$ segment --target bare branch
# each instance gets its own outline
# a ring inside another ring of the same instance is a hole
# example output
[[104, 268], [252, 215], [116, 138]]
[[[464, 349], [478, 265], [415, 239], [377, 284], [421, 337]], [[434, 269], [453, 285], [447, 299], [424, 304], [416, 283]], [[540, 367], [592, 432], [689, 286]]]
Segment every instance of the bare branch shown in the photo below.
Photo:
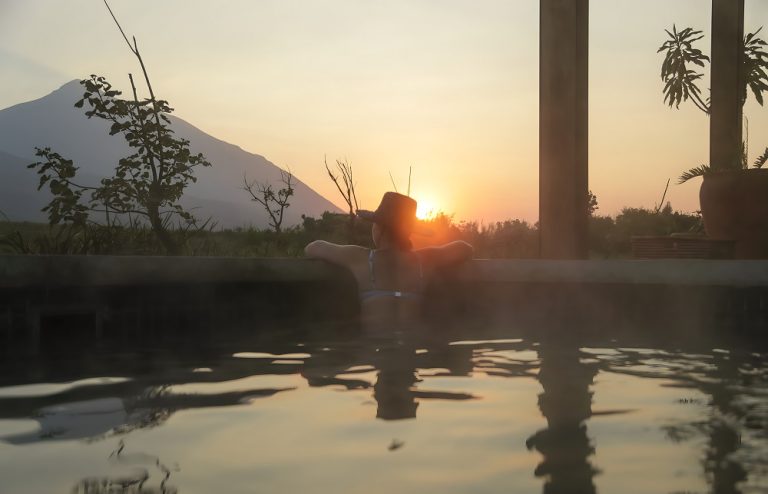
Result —
[[657, 214], [660, 212], [663, 207], [664, 203], [668, 190], [670, 182], [670, 179], [668, 179], [661, 200], [656, 206], [654, 209]]
[[254, 181], [249, 182], [245, 173], [243, 177], [243, 189], [251, 195], [251, 200], [262, 205], [270, 219], [269, 223], [276, 233], [280, 233], [283, 221], [285, 210], [290, 206], [289, 199], [294, 194], [293, 183], [293, 176], [290, 171], [280, 170], [282, 183], [286, 186], [275, 192], [271, 184]]
[[[162, 126], [160, 120], [157, 102], [148, 74], [147, 70], [142, 57], [139, 51], [136, 38], [132, 35], [133, 46], [129, 40], [106, 0], [104, 2], [117, 26], [131, 51], [139, 61], [150, 96], [150, 101], [152, 102], [153, 114], [156, 126], [156, 131], [158, 143], [163, 142], [159, 131]], [[165, 162], [163, 154], [163, 148], [160, 144], [158, 158], [159, 164], [156, 179], [162, 181], [164, 176]], [[134, 97], [136, 97], [135, 86], [134, 88]], [[131, 82], [133, 83], [131, 75]]]
[[104, 2], [109, 12], [117, 26], [128, 46], [134, 54], [137, 54], [134, 50], [131, 44], [113, 12], [106, 0], [104, 0]]
[[324, 159], [324, 163], [329, 176], [336, 186], [339, 192], [347, 205], [350, 217], [350, 221], [353, 222], [356, 210], [359, 209], [356, 193], [356, 189], [354, 181], [352, 165], [346, 160], [336, 160], [336, 167], [340, 176], [331, 171], [326, 159]]

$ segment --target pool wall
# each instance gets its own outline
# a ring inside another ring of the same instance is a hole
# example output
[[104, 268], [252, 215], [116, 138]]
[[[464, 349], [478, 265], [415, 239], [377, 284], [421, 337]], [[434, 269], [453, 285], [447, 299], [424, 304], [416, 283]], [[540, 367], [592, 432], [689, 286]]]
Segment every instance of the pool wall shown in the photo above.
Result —
[[[34, 354], [43, 346], [71, 340], [75, 333], [87, 339], [113, 337], [162, 339], [173, 330], [186, 332], [199, 342], [216, 333], [227, 333], [237, 329], [271, 331], [289, 321], [311, 322], [353, 320], [358, 309], [355, 281], [347, 271], [318, 260], [242, 258], [95, 256], [0, 256], [0, 341], [4, 348], [23, 348]], [[473, 325], [479, 328], [516, 326], [528, 336], [539, 337], [551, 332], [582, 334], [599, 331], [603, 335], [652, 328], [661, 336], [695, 337], [703, 333], [739, 332], [763, 337], [768, 326], [768, 261], [643, 260], [623, 261], [475, 260], [437, 274], [428, 288], [424, 303], [428, 321], [438, 328]]]

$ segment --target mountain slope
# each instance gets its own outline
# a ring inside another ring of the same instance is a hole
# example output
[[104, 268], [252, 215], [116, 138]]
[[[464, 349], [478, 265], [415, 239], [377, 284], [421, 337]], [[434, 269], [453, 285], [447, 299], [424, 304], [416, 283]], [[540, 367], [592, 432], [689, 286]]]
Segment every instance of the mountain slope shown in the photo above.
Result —
[[[50, 147], [63, 156], [74, 161], [87, 185], [97, 182], [99, 178], [110, 175], [119, 159], [129, 153], [129, 149], [121, 135], [109, 136], [107, 123], [99, 118], [87, 119], [82, 110], [72, 107], [84, 92], [78, 81], [71, 81], [45, 97], [0, 110], [0, 165], [0, 192], [15, 189], [26, 191], [30, 196], [26, 200], [12, 199], [4, 193], [0, 197], [0, 209], [16, 220], [35, 220], [41, 217], [38, 205], [47, 201], [35, 199], [37, 181], [34, 172], [22, 166], [35, 160], [34, 147]], [[196, 169], [197, 183], [190, 185], [182, 202], [186, 207], [195, 208], [195, 215], [201, 218], [211, 217], [222, 227], [248, 226], [267, 227], [267, 216], [260, 205], [249, 200], [248, 194], [241, 189], [244, 172], [250, 178], [280, 186], [280, 169], [266, 159], [208, 135], [182, 119], [171, 116], [172, 127], [177, 135], [189, 140], [192, 152], [202, 152], [214, 166]], [[340, 211], [336, 206], [295, 177], [295, 193], [286, 212], [285, 226], [299, 223], [301, 215], [318, 216], [325, 211]], [[29, 175], [34, 186], [30, 189], [25, 175]], [[20, 165], [24, 173], [17, 172]]]
[[41, 210], [51, 198], [50, 193], [44, 189], [36, 193], [38, 182], [37, 175], [26, 167], [31, 161], [0, 151], [0, 220], [29, 221], [42, 222], [47, 221], [46, 215]]

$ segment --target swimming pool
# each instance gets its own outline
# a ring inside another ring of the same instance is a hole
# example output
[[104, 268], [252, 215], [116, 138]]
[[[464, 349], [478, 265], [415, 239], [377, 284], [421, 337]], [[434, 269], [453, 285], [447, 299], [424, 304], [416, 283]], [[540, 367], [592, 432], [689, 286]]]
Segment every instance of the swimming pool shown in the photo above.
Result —
[[490, 339], [405, 337], [374, 340], [358, 337], [261, 337], [211, 348], [164, 346], [60, 353], [4, 361], [0, 390], [0, 493], [93, 492], [404, 492], [766, 492], [768, 482], [768, 354], [745, 343], [717, 349], [702, 342], [678, 348], [645, 347], [614, 340], [582, 344], [514, 338], [514, 331], [500, 330]]

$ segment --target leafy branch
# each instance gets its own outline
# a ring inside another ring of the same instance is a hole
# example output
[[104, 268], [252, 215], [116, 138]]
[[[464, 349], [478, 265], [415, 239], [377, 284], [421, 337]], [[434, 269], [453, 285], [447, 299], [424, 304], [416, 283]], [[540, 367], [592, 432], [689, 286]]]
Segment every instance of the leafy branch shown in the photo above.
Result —
[[[106, 0], [105, 5], [132, 53], [139, 62], [150, 97], [140, 100], [132, 74], [128, 75], [132, 92], [132, 99], [121, 99], [122, 92], [116, 89], [103, 77], [95, 75], [80, 81], [85, 90], [82, 97], [73, 105], [79, 109], [87, 105], [85, 114], [89, 119], [94, 117], [110, 122], [109, 135], [122, 134], [133, 153], [119, 160], [112, 176], [102, 179], [99, 187], [83, 187], [73, 181], [77, 169], [72, 162], [46, 148], [36, 150], [43, 160], [30, 165], [40, 176], [39, 188], [48, 183], [55, 199], [45, 208], [53, 225], [61, 221], [84, 223], [89, 211], [104, 211], [109, 225], [116, 215], [128, 215], [132, 223], [134, 214], [148, 221], [155, 235], [169, 253], [180, 254], [180, 243], [170, 234], [171, 218], [178, 217], [190, 227], [197, 226], [197, 220], [181, 206], [180, 201], [186, 187], [197, 180], [194, 174], [196, 166], [212, 166], [202, 154], [193, 154], [189, 148], [189, 140], [175, 137], [168, 116], [173, 110], [166, 100], [157, 99], [135, 37], [131, 44]], [[83, 197], [86, 191], [91, 192], [88, 198]]]
[[747, 95], [747, 86], [751, 90], [757, 102], [762, 106], [764, 101], [762, 92], [768, 91], [768, 54], [764, 49], [767, 45], [766, 41], [756, 36], [762, 31], [762, 27], [753, 33], [747, 34], [744, 39], [744, 51], [745, 85], [743, 89], [742, 100], [742, 105], [746, 101]]
[[698, 177], [704, 176], [710, 172], [710, 166], [706, 164], [701, 165], [690, 169], [682, 174], [678, 179], [678, 184], [682, 184], [691, 179]]
[[[664, 52], [664, 59], [661, 68], [661, 78], [664, 84], [662, 91], [664, 95], [664, 102], [670, 107], [679, 108], [680, 103], [690, 100], [697, 108], [706, 114], [710, 115], [710, 98], [703, 99], [698, 85], [704, 74], [698, 69], [706, 67], [710, 60], [702, 51], [694, 47], [694, 43], [705, 37], [701, 31], [688, 28], [678, 31], [674, 24], [672, 31], [665, 30], [669, 38], [658, 48], [657, 53]], [[768, 53], [764, 50], [768, 44], [758, 36], [763, 28], [759, 28], [756, 32], [745, 34], [742, 45], [743, 55], [744, 84], [741, 89], [741, 105], [745, 104], [749, 88], [761, 107], [764, 103], [763, 93], [768, 90]], [[711, 172], [709, 165], [703, 165], [689, 169], [678, 178], [679, 184]], [[733, 168], [748, 168], [748, 143], [742, 142], [741, 160], [732, 164]], [[760, 168], [768, 161], [768, 149], [766, 153], [755, 161], [755, 167]]]
[[[658, 48], [657, 53], [665, 52], [661, 70], [661, 78], [664, 83], [663, 91], [665, 104], [679, 108], [680, 103], [690, 100], [698, 108], [706, 114], [710, 112], [710, 99], [703, 100], [698, 84], [704, 76], [697, 68], [706, 68], [706, 64], [711, 62], [709, 57], [700, 50], [694, 47], [694, 43], [704, 38], [702, 31], [686, 28], [678, 32], [674, 24], [672, 31], [665, 30], [669, 38]], [[762, 106], [764, 102], [763, 92], [768, 91], [768, 53], [764, 50], [768, 44], [758, 36], [762, 28], [745, 35], [742, 43], [744, 72], [745, 76], [741, 99], [742, 106], [747, 98], [747, 88], [751, 90], [757, 102]]]
[[754, 163], [755, 168], [762, 168], [768, 161], [768, 148], [767, 146], [765, 151], [762, 155], [758, 157]]
[[656, 52], [666, 52], [661, 71], [661, 78], [665, 85], [663, 90], [665, 104], [679, 108], [680, 103], [691, 99], [695, 106], [705, 113], [709, 114], [709, 103], [701, 98], [701, 92], [697, 85], [698, 81], [703, 77], [703, 73], [691, 68], [690, 64], [703, 68], [711, 60], [699, 50], [693, 47], [693, 43], [703, 38], [702, 31], [696, 31], [691, 28], [686, 28], [678, 32], [674, 24], [672, 31], [665, 30], [669, 37]]

